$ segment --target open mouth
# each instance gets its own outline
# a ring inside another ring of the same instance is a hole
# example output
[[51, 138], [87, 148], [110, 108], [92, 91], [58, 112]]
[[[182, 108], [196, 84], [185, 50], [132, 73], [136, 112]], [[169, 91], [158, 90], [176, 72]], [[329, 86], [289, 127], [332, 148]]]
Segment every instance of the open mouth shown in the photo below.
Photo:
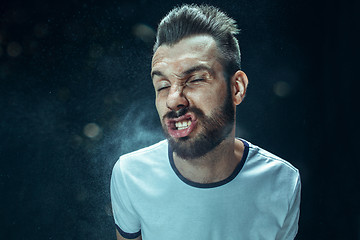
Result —
[[192, 123], [191, 120], [187, 120], [183, 121], [175, 122], [175, 127], [176, 129], [174, 130], [182, 130], [188, 128], [191, 124]]
[[196, 120], [194, 115], [188, 113], [178, 118], [170, 119], [167, 120], [166, 123], [170, 136], [177, 138], [181, 137], [185, 137], [189, 135], [193, 130], [196, 124]]

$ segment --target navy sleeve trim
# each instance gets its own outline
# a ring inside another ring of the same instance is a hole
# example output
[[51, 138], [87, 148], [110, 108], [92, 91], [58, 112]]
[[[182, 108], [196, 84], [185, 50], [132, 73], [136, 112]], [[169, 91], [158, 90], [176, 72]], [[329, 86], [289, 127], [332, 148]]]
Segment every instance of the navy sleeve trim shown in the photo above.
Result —
[[139, 232], [133, 233], [128, 233], [123, 231], [119, 226], [115, 224], [116, 228], [122, 237], [126, 238], [127, 239], [134, 239], [140, 236], [141, 234], [141, 230], [137, 231]]

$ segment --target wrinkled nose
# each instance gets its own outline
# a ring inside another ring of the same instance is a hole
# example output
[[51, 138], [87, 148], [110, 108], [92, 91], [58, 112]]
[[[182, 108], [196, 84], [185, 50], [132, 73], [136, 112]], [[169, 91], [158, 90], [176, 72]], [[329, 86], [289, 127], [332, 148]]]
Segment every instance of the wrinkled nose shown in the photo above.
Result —
[[174, 111], [177, 111], [183, 108], [189, 107], [188, 106], [189, 102], [184, 94], [183, 89], [183, 87], [179, 86], [178, 86], [171, 87], [171, 88], [167, 98], [167, 102], [166, 103], [168, 108]]

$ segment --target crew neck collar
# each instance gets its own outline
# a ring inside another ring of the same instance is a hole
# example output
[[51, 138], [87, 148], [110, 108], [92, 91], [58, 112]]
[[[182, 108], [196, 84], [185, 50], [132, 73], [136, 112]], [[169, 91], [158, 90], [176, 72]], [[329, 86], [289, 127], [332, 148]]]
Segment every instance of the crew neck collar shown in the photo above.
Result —
[[170, 164], [173, 170], [180, 179], [185, 183], [193, 187], [200, 188], [213, 188], [221, 186], [226, 184], [232, 181], [239, 173], [243, 167], [247, 158], [249, 150], [249, 145], [245, 140], [239, 139], [240, 140], [241, 140], [244, 145], [244, 151], [241, 160], [236, 167], [230, 176], [223, 180], [217, 182], [211, 183], [200, 183], [192, 181], [184, 177], [180, 172], [175, 165], [173, 157], [173, 152], [170, 146], [169, 144], [168, 146], [168, 155]]

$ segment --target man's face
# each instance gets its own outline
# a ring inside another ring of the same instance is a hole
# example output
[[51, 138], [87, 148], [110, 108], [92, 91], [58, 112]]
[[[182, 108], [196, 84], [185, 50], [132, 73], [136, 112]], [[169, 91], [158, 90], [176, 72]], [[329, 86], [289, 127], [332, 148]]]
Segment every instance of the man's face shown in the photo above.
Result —
[[216, 44], [212, 37], [205, 35], [199, 35], [186, 38], [172, 46], [163, 45], [158, 48], [153, 57], [152, 66], [152, 74], [153, 83], [156, 93], [156, 107], [165, 133], [174, 152], [180, 157], [187, 159], [200, 157], [213, 149], [225, 139], [230, 133], [234, 126], [234, 106], [230, 92], [224, 77], [223, 67], [218, 60], [217, 55], [218, 54]]

